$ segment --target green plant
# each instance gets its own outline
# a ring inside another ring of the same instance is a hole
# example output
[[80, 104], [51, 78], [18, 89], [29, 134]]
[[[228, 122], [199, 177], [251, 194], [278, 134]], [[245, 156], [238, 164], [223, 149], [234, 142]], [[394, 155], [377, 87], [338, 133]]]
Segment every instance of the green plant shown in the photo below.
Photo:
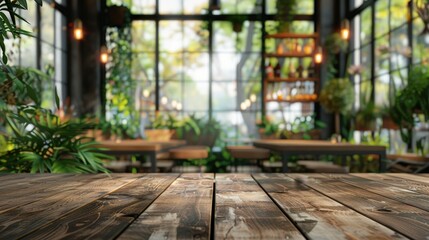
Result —
[[260, 131], [262, 131], [264, 135], [274, 135], [278, 133], [279, 131], [279, 124], [273, 122], [271, 118], [267, 116], [263, 116], [260, 121], [259, 119], [256, 123], [256, 125]]
[[427, 122], [429, 118], [429, 67], [422, 65], [420, 66], [413, 66], [409, 74], [408, 79], [408, 85], [403, 89], [399, 93], [396, 97], [394, 105], [391, 112], [392, 117], [395, 122], [400, 126], [401, 136], [405, 142], [409, 142], [410, 138], [411, 131], [415, 124], [414, 113], [420, 110]]
[[30, 172], [34, 173], [38, 172], [42, 173], [46, 172], [61, 173], [73, 172], [78, 173], [89, 172], [94, 173], [107, 171], [102, 165], [102, 159], [110, 159], [110, 157], [102, 153], [95, 147], [96, 143], [92, 139], [83, 136], [84, 132], [92, 126], [83, 122], [61, 122], [58, 116], [54, 115], [48, 110], [32, 106], [19, 106], [17, 112], [9, 112], [6, 116], [6, 120], [13, 132], [13, 137], [9, 138], [13, 145], [13, 149], [8, 151], [0, 157], [0, 171], [9, 172]]
[[332, 79], [336, 77], [337, 72], [337, 61], [338, 57], [336, 55], [347, 50], [348, 46], [348, 41], [341, 38], [341, 35], [338, 33], [333, 33], [327, 37], [324, 43], [323, 47], [325, 51], [326, 55], [326, 64], [328, 71], [328, 79]]
[[371, 99], [371, 94], [372, 88], [370, 84], [361, 84], [360, 106], [358, 110], [354, 114], [356, 129], [367, 130], [375, 130], [376, 126], [376, 119], [382, 115], [380, 110]]
[[335, 78], [337, 79], [332, 79], [326, 82], [322, 89], [319, 97], [320, 103], [328, 112], [332, 112], [336, 114], [335, 124], [336, 128], [335, 128], [337, 135], [339, 132], [339, 114], [349, 114], [352, 108], [354, 100], [354, 94], [353, 87], [351, 83], [348, 79], [344, 78]]

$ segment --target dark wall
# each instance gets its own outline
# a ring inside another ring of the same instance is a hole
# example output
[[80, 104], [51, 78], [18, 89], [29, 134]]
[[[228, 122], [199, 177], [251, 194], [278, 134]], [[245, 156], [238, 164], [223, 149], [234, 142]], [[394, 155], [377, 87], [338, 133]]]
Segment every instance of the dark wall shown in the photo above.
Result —
[[99, 91], [100, 81], [100, 65], [99, 60], [100, 38], [100, 0], [87, 0], [83, 1], [77, 0], [70, 0], [69, 6], [72, 6], [72, 11], [70, 15], [74, 19], [79, 18], [83, 21], [84, 37], [81, 41], [71, 40], [69, 52], [70, 84], [70, 92], [71, 102], [75, 109], [76, 115], [81, 115], [90, 113], [94, 114], [99, 110], [100, 104], [100, 95]]
[[[319, 0], [318, 3], [317, 9], [319, 9], [318, 14], [318, 20], [317, 18], [318, 26], [317, 26], [320, 36], [320, 43], [322, 47], [327, 37], [333, 33], [333, 32], [338, 31], [339, 24], [341, 20], [340, 16], [340, 12], [345, 1], [341, 0]], [[323, 138], [329, 138], [334, 132], [334, 118], [333, 114], [325, 112], [322, 107], [318, 107], [316, 111], [319, 119], [327, 124], [327, 127], [323, 130], [322, 135]], [[325, 64], [323, 64], [320, 70], [321, 88], [327, 80], [327, 69]]]

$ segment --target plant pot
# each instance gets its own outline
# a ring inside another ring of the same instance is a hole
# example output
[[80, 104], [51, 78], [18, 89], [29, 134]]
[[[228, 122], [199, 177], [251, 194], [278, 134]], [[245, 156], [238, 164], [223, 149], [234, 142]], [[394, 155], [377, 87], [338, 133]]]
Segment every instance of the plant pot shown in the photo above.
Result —
[[384, 129], [388, 129], [397, 130], [399, 129], [399, 125], [395, 123], [391, 117], [383, 117], [382, 122], [383, 120], [382, 124], [382, 128]]
[[266, 135], [265, 130], [264, 128], [260, 128], [259, 130], [258, 128], [258, 132], [259, 134], [261, 139], [279, 139], [279, 137], [275, 134], [267, 134]]
[[147, 140], [156, 141], [169, 141], [175, 132], [175, 130], [165, 129], [146, 129], [145, 132], [146, 138]]
[[306, 135], [310, 137], [310, 139], [315, 140], [321, 139], [321, 130], [317, 129], [315, 129], [305, 132], [301, 132], [295, 133], [290, 131], [286, 131], [282, 132], [281, 137], [283, 139], [293, 139], [300, 140], [305, 139], [305, 137]]
[[367, 121], [369, 122], [356, 121], [355, 124], [355, 130], [358, 131], [375, 131], [376, 127], [376, 121]]

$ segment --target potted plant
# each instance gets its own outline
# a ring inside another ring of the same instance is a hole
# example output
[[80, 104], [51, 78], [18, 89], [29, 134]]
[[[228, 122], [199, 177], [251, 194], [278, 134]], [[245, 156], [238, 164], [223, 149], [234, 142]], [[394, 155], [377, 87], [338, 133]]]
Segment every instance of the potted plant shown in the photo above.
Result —
[[412, 129], [415, 125], [415, 120], [414, 115], [417, 113], [423, 115], [427, 122], [429, 118], [429, 66], [419, 65], [421, 66], [413, 66], [408, 77], [408, 85], [403, 89], [399, 93], [396, 97], [391, 113], [393, 119], [400, 127], [401, 136], [405, 142], [409, 142]]
[[280, 138], [285, 139], [302, 139], [306, 140], [315, 139], [320, 139], [321, 137], [321, 129], [326, 127], [325, 123], [319, 120], [316, 120], [314, 116], [309, 116], [305, 117], [297, 117], [293, 122], [291, 125], [291, 130], [283, 130], [280, 135]]
[[328, 81], [323, 87], [321, 91], [319, 99], [321, 104], [327, 111], [335, 114], [335, 133], [340, 135], [340, 114], [349, 114], [352, 108], [354, 100], [354, 94], [353, 87], [351, 83], [348, 79], [344, 78], [336, 78]]
[[263, 116], [260, 121], [259, 119], [256, 123], [257, 128], [261, 139], [276, 139], [278, 138], [279, 130], [279, 124], [273, 122], [272, 118], [271, 118], [267, 116]]
[[362, 131], [376, 131], [376, 123], [377, 119], [380, 115], [380, 110], [371, 99], [372, 86], [369, 84], [361, 84], [360, 105], [358, 109], [353, 115], [354, 118], [355, 130]]

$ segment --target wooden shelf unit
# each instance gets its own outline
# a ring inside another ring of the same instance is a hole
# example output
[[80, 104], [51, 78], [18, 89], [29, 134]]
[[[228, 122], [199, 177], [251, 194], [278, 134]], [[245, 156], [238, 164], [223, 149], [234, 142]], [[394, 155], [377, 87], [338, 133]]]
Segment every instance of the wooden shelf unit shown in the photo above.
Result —
[[[314, 103], [318, 101], [319, 91], [319, 85], [320, 79], [318, 73], [318, 68], [316, 65], [313, 73], [317, 76], [309, 77], [269, 77], [271, 78], [265, 77], [264, 80], [264, 103], [272, 102], [285, 103]], [[310, 93], [307, 95], [316, 94], [317, 98], [315, 99], [292, 99], [288, 100], [284, 99], [279, 100], [277, 99], [268, 99], [267, 96], [268, 92], [267, 92], [269, 84], [288, 83], [296, 83], [298, 82], [313, 82], [313, 93]], [[314, 55], [314, 51], [317, 47], [318, 33], [311, 34], [291, 33], [277, 33], [275, 34], [271, 34], [265, 35], [265, 39], [284, 39], [286, 42], [288, 38], [289, 39], [296, 41], [295, 39], [313, 39], [314, 46], [312, 46], [313, 51], [310, 53], [302, 51], [292, 51], [288, 50], [284, 52], [279, 53], [275, 53], [269, 52], [264, 53], [264, 58], [267, 59], [275, 58], [279, 59], [290, 58], [312, 58]]]

